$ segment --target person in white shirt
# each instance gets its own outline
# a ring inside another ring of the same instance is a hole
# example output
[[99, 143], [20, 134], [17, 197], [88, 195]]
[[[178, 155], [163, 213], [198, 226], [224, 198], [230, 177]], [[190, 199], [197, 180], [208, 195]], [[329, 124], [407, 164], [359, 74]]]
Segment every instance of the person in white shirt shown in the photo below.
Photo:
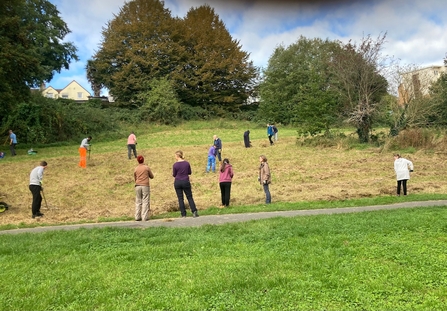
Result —
[[47, 166], [47, 162], [42, 161], [39, 166], [35, 167], [30, 174], [30, 181], [29, 188], [31, 192], [33, 197], [32, 202], [32, 218], [40, 217], [45, 215], [40, 212], [42, 197], [40, 192], [43, 191], [42, 182], [44, 170]]
[[90, 142], [92, 138], [93, 137], [89, 136], [88, 137], [83, 139], [79, 148], [80, 159], [79, 166], [82, 168], [86, 168], [86, 164], [87, 152], [89, 150], [90, 146]]
[[401, 187], [403, 187], [403, 195], [407, 195], [407, 182], [410, 178], [410, 172], [413, 172], [414, 167], [412, 162], [411, 161], [401, 157], [399, 154], [394, 154], [394, 169], [396, 174], [397, 180], [397, 196], [400, 196], [401, 191]]

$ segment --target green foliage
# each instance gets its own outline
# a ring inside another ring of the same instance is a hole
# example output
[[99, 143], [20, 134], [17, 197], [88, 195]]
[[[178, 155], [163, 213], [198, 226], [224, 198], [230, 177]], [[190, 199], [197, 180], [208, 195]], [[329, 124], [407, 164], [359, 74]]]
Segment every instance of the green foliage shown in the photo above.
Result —
[[[37, 87], [45, 81], [50, 81], [55, 73], [63, 69], [68, 69], [71, 61], [78, 59], [75, 46], [71, 43], [62, 43], [63, 38], [70, 32], [65, 22], [59, 16], [59, 12], [55, 5], [46, 0], [5, 0], [0, 3], [0, 121], [1, 124], [17, 103], [22, 102], [28, 98], [30, 93], [30, 87]], [[42, 133], [35, 133], [36, 137]]]
[[149, 91], [143, 92], [138, 95], [137, 99], [142, 103], [140, 108], [139, 108], [142, 120], [150, 121], [165, 124], [173, 124], [178, 120], [178, 116], [180, 109], [180, 103], [177, 94], [169, 81], [166, 79], [155, 80], [155, 79], [150, 82], [148, 87]]
[[437, 126], [447, 126], [447, 73], [443, 73], [439, 79], [431, 86], [430, 91], [430, 100], [432, 104], [436, 107], [435, 111], [436, 113], [430, 116], [433, 124]]
[[269, 60], [268, 66], [264, 73], [264, 79], [260, 85], [261, 103], [259, 107], [257, 119], [263, 121], [298, 125], [300, 134], [306, 134], [315, 135], [323, 131], [328, 131], [337, 119], [338, 94], [334, 92], [331, 86], [331, 76], [328, 66], [329, 61], [334, 50], [338, 48], [338, 44], [327, 40], [301, 38], [297, 42], [286, 48], [282, 46], [277, 47]]
[[173, 38], [174, 24], [175, 20], [171, 17], [168, 9], [164, 8], [164, 4], [158, 0], [136, 0], [125, 3], [121, 8], [119, 14], [115, 15], [114, 19], [108, 22], [102, 33], [103, 38], [100, 48], [87, 65], [88, 78], [95, 88], [106, 86], [121, 106], [134, 106], [137, 94], [146, 90], [146, 81], [164, 77], [174, 70], [177, 62], [174, 58], [181, 54]]
[[[213, 110], [216, 115], [221, 117], [230, 112], [239, 111], [239, 106], [243, 104], [254, 87], [251, 83], [258, 71], [248, 59], [249, 54], [241, 49], [239, 42], [231, 37], [223, 22], [211, 7], [206, 4], [197, 8], [191, 8], [184, 19], [180, 20], [180, 26], [182, 33], [180, 39], [181, 45], [184, 49], [183, 60], [178, 64], [181, 70], [173, 72], [171, 77], [176, 83], [180, 99], [191, 106], [199, 106], [208, 110]], [[209, 106], [215, 106], [210, 109]]]
[[44, 97], [39, 94], [33, 94], [27, 102], [20, 103], [14, 111], [9, 115], [2, 128], [2, 132], [6, 132], [9, 128], [14, 130], [20, 143], [33, 144], [45, 144], [76, 139], [87, 134], [96, 133], [113, 130], [115, 127], [114, 121], [120, 118], [121, 114], [114, 114], [113, 110], [107, 111], [99, 107], [97, 102], [80, 104], [74, 101], [64, 99], [56, 100]]
[[[224, 24], [209, 5], [191, 8], [184, 19], [173, 18], [169, 10], [164, 8], [164, 2], [157, 0], [133, 0], [124, 4], [119, 13], [108, 24], [102, 33], [103, 39], [100, 48], [87, 65], [87, 75], [93, 89], [97, 90], [102, 87], [107, 87], [121, 106], [135, 106], [141, 100], [140, 93], [147, 92], [146, 80], [166, 78], [171, 81], [181, 103], [193, 107], [199, 107], [216, 116], [225, 116], [227, 112], [237, 112], [254, 87], [252, 82], [258, 71], [248, 59], [249, 54], [241, 49], [238, 41], [232, 39]], [[198, 114], [187, 110], [186, 120], [193, 118]]]
[[342, 49], [337, 50], [332, 56], [330, 64], [336, 83], [332, 85], [339, 93], [341, 102], [343, 106], [342, 112], [344, 116], [350, 124], [356, 127], [360, 144], [369, 142], [370, 135], [382, 96], [387, 94], [388, 81], [381, 74], [385, 72], [387, 57], [382, 55], [381, 52], [387, 34], [383, 34], [375, 40], [368, 36], [364, 37], [360, 43], [354, 43], [350, 42], [342, 45]]

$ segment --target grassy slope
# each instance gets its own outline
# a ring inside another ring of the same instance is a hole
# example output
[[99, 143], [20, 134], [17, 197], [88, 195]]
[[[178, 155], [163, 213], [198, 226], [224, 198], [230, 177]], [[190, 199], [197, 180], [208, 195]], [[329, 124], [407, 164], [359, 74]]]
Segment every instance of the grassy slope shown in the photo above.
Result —
[[[349, 150], [341, 147], [323, 148], [300, 147], [296, 145], [296, 131], [292, 128], [279, 128], [279, 141], [274, 147], [269, 147], [265, 127], [258, 127], [242, 122], [216, 121], [212, 123], [200, 122], [188, 123], [175, 128], [149, 125], [144, 129], [135, 130], [139, 141], [138, 152], [144, 156], [156, 176], [151, 183], [151, 205], [155, 217], [177, 217], [177, 200], [172, 186], [173, 180], [171, 173], [175, 150], [182, 149], [193, 168], [192, 182], [195, 201], [202, 214], [279, 209], [311, 208], [316, 204], [320, 207], [352, 206], [353, 202], [363, 205], [389, 203], [405, 200], [417, 200], [446, 198], [447, 184], [444, 174], [447, 164], [441, 154], [422, 152], [404, 155], [415, 162], [415, 171], [409, 183], [409, 198], [393, 198], [395, 183], [392, 153], [381, 153], [379, 149]], [[136, 161], [127, 159], [126, 137], [118, 141], [107, 142], [99, 141], [94, 138], [91, 159], [86, 170], [78, 168], [77, 145], [44, 148], [35, 156], [24, 155], [25, 150], [19, 150], [19, 156], [12, 159], [8, 157], [1, 161], [0, 199], [9, 203], [13, 207], [0, 217], [2, 228], [117, 219], [132, 219], [134, 207], [133, 174]], [[217, 211], [214, 207], [221, 205], [217, 174], [205, 174], [206, 156], [214, 134], [218, 134], [224, 143], [223, 156], [228, 157], [233, 165], [235, 173], [232, 189], [231, 207], [229, 211]], [[30, 218], [31, 195], [28, 189], [29, 172], [43, 158], [49, 163], [44, 180], [45, 194], [50, 210], [42, 209], [46, 216], [38, 221]], [[273, 175], [271, 190], [274, 204], [268, 207], [263, 205], [264, 197], [262, 189], [256, 181], [260, 154], [268, 156]], [[243, 148], [243, 132], [248, 128], [251, 132], [252, 148]]]

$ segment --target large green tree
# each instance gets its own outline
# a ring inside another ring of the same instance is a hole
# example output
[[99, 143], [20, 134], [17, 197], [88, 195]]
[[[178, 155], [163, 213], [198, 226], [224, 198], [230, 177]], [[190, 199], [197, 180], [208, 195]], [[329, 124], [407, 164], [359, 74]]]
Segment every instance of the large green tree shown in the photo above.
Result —
[[334, 51], [340, 48], [338, 43], [325, 40], [301, 37], [294, 43], [287, 47], [281, 46], [277, 47], [269, 60], [267, 68], [263, 72], [263, 81], [260, 86], [260, 94], [261, 102], [258, 112], [258, 119], [269, 122], [297, 125], [302, 133], [313, 135], [327, 130], [336, 122], [338, 113], [338, 94], [332, 86], [332, 79], [329, 64]]
[[177, 82], [178, 92], [182, 101], [192, 106], [199, 106], [205, 108], [213, 107], [222, 113], [236, 111], [246, 100], [253, 88], [252, 81], [256, 76], [257, 70], [249, 59], [249, 54], [242, 50], [240, 43], [231, 37], [223, 22], [211, 7], [206, 4], [197, 8], [191, 8], [181, 23], [182, 34], [181, 43], [185, 53], [177, 71], [172, 74], [172, 78]]
[[164, 2], [157, 0], [134, 0], [127, 3], [120, 9], [120, 13], [103, 29], [103, 39], [99, 49], [87, 66], [88, 77], [94, 88], [106, 87], [122, 106], [131, 105], [142, 106], [140, 93], [149, 91], [147, 81], [166, 78], [172, 81], [181, 103], [217, 111], [219, 106], [224, 111], [237, 109], [246, 99], [253, 85], [251, 83], [256, 73], [256, 68], [248, 60], [249, 54], [242, 51], [238, 41], [232, 39], [224, 24], [208, 5], [190, 9], [184, 19], [172, 18], [169, 10], [164, 7]]
[[60, 72], [63, 68], [68, 69], [71, 62], [78, 59], [76, 53], [76, 47], [71, 43], [62, 41], [70, 31], [66, 24], [60, 17], [56, 6], [45, 0], [1, 0], [0, 5], [0, 122], [2, 123], [14, 108], [15, 104], [28, 98], [30, 94], [30, 88], [39, 86], [44, 82], [51, 80], [55, 72]]
[[174, 40], [176, 27], [176, 20], [172, 18], [169, 10], [164, 7], [164, 3], [158, 0], [134, 0], [124, 4], [119, 13], [107, 25], [102, 32], [103, 37], [100, 48], [88, 63], [87, 68], [88, 77], [95, 89], [105, 86], [121, 105], [138, 105], [137, 97], [140, 92], [147, 91], [147, 85], [146, 81], [167, 76], [177, 67], [177, 58], [182, 54]]

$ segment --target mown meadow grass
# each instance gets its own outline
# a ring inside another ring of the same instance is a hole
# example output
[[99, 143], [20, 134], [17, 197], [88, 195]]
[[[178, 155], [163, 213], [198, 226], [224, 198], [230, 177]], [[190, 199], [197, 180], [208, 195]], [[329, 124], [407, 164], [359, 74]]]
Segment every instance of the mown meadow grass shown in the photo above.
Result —
[[215, 226], [209, 225], [198, 228], [164, 228], [132, 229], [113, 228], [50, 232], [35, 234], [1, 235], [0, 243], [2, 289], [0, 293], [0, 310], [424, 310], [445, 310], [447, 306], [447, 257], [445, 253], [447, 226], [447, 215], [445, 207], [432, 207], [347, 214], [278, 218]]
[[[204, 122], [190, 122], [174, 127], [139, 124], [135, 130], [138, 140], [137, 151], [145, 157], [155, 176], [151, 183], [151, 207], [154, 218], [167, 218], [179, 216], [177, 199], [173, 188], [172, 167], [175, 151], [181, 149], [192, 166], [193, 173], [191, 177], [195, 202], [202, 214], [308, 208], [314, 204], [322, 204], [328, 207], [342, 207], [357, 202], [367, 205], [416, 200], [438, 199], [447, 198], [447, 180], [444, 175], [447, 168], [445, 154], [430, 150], [414, 150], [401, 154], [414, 162], [415, 170], [409, 183], [409, 197], [396, 198], [392, 151], [385, 151], [380, 147], [354, 148], [345, 144], [333, 144], [328, 147], [297, 145], [297, 133], [295, 128], [279, 126], [279, 140], [272, 148], [268, 142], [265, 125], [237, 121], [215, 120]], [[40, 148], [35, 156], [26, 155], [26, 150], [19, 148], [17, 157], [1, 159], [0, 200], [8, 203], [11, 207], [9, 211], [0, 215], [0, 229], [71, 223], [124, 220], [132, 220], [134, 212], [134, 190], [133, 171], [137, 163], [127, 159], [127, 131], [120, 140], [101, 139], [93, 134], [91, 157], [86, 169], [79, 168], [78, 144]], [[235, 171], [229, 210], [219, 211], [216, 207], [221, 206], [218, 174], [205, 174], [207, 153], [215, 133], [223, 140], [223, 157], [229, 158]], [[31, 194], [28, 188], [29, 172], [42, 160], [46, 160], [49, 164], [44, 176], [44, 191], [48, 206], [43, 202], [44, 218], [31, 219]], [[257, 180], [260, 154], [267, 155], [273, 178], [271, 188], [273, 205], [269, 206], [264, 205], [264, 193]], [[243, 148], [243, 132], [249, 129], [253, 148]], [[344, 130], [348, 136], [356, 136]]]

